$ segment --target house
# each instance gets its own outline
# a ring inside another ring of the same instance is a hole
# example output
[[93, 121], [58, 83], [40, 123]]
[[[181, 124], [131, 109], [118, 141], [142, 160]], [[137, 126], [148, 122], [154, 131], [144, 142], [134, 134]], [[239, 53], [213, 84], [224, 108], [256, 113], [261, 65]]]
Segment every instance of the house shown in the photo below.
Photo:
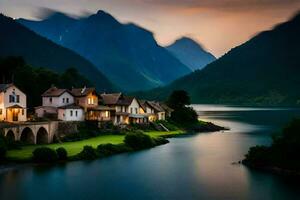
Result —
[[104, 105], [114, 109], [115, 111], [114, 124], [119, 125], [119, 124], [140, 123], [144, 123], [148, 122], [148, 117], [144, 113], [143, 109], [140, 104], [138, 100], [136, 98], [132, 97], [125, 96], [121, 93], [105, 94], [101, 94], [101, 103]]
[[84, 111], [82, 107], [74, 104], [69, 105], [63, 106], [57, 108], [58, 110], [58, 119], [64, 121], [84, 121], [85, 119], [85, 115]]
[[105, 122], [112, 121], [114, 117], [115, 110], [114, 109], [107, 106], [101, 105], [99, 105], [99, 98], [95, 88], [89, 88], [85, 87], [83, 88], [72, 88], [71, 92], [75, 99], [75, 104], [82, 107], [84, 109], [85, 115], [85, 119], [87, 120]]
[[172, 109], [170, 108], [166, 105], [162, 103], [153, 101], [140, 100], [140, 104], [141, 104], [145, 111], [145, 114], [148, 114], [148, 118], [150, 122], [156, 121], [159, 120], [165, 120], [167, 115], [169, 118], [171, 115]]
[[71, 92], [69, 90], [65, 89], [61, 89], [54, 86], [45, 91], [42, 95], [42, 106], [36, 107], [35, 110], [37, 117], [45, 117], [49, 118], [58, 119], [58, 108], [62, 108], [66, 106], [71, 105], [75, 103], [75, 99]]
[[27, 102], [26, 95], [19, 89], [13, 84], [0, 84], [0, 121], [15, 122], [22, 122], [27, 121]]

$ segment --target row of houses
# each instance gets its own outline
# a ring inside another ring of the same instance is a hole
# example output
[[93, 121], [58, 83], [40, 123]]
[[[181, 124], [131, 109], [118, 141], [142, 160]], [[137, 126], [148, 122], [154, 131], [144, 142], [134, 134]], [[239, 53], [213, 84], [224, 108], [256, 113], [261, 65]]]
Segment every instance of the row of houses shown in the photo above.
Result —
[[[134, 97], [130, 97], [120, 93], [107, 94], [107, 93], [98, 94], [95, 88], [72, 88], [71, 90], [58, 88], [53, 86], [46, 91], [41, 95], [42, 101], [42, 105], [35, 108], [35, 113], [38, 118], [47, 118], [55, 120], [70, 121], [83, 121], [88, 120], [102, 122], [111, 122], [116, 125], [134, 123], [146, 123], [158, 120], [165, 120], [167, 116], [170, 116], [172, 111], [168, 106], [160, 102], [141, 100]], [[0, 84], [0, 120], [12, 122], [15, 121], [26, 121], [27, 119], [26, 95], [13, 84]]]

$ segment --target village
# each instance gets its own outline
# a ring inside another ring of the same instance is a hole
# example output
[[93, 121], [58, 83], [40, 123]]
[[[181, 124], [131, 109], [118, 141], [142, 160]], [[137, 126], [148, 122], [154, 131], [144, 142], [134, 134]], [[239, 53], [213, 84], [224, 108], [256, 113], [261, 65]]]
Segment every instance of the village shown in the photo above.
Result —
[[[34, 108], [34, 114], [28, 115], [27, 99], [26, 94], [21, 91], [15, 84], [0, 84], [0, 120], [4, 131], [4, 135], [14, 141], [20, 141], [29, 144], [35, 144], [52, 143], [59, 130], [60, 124], [74, 124], [74, 122], [78, 122], [91, 121], [97, 123], [99, 127], [105, 124], [110, 123], [121, 128], [131, 124], [145, 124], [152, 123], [156, 121], [163, 121], [170, 117], [173, 110], [164, 103], [155, 101], [141, 100], [134, 97], [127, 96], [121, 93], [106, 93], [98, 94], [95, 88], [87, 88], [89, 87], [67, 89], [63, 88], [59, 88], [52, 86], [41, 95], [42, 105]], [[161, 128], [167, 131], [167, 128], [160, 124]]]

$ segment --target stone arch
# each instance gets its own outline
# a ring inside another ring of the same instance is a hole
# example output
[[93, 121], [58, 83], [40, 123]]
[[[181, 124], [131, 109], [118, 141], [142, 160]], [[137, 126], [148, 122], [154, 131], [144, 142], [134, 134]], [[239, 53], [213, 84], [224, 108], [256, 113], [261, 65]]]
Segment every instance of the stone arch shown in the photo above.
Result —
[[35, 144], [35, 137], [33, 132], [31, 128], [27, 127], [26, 128], [25, 127], [21, 133], [20, 140], [20, 141], [26, 144]]
[[7, 140], [11, 141], [15, 141], [16, 140], [14, 132], [12, 130], [8, 130], [8, 133], [7, 131], [6, 136]]
[[47, 144], [48, 142], [48, 135], [49, 135], [47, 131], [44, 127], [40, 127], [37, 132], [36, 137], [36, 144]]

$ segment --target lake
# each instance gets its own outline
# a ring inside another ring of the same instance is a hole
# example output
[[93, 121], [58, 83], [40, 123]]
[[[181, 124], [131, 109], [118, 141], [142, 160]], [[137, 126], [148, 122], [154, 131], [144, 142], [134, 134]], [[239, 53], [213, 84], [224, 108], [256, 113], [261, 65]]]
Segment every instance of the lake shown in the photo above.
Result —
[[258, 145], [270, 145], [272, 133], [278, 132], [284, 124], [294, 117], [300, 117], [300, 110], [292, 109], [260, 108], [250, 108], [208, 105], [193, 105], [195, 109], [199, 111], [200, 119], [213, 122], [219, 125], [229, 127], [230, 131], [210, 133], [201, 133], [193, 135], [169, 139], [171, 143], [148, 150], [132, 153], [123, 154], [100, 160], [89, 162], [80, 161], [52, 167], [35, 167], [29, 166], [0, 173], [0, 200], [28, 199], [32, 200], [87, 199], [176, 199], [205, 199], [219, 200], [228, 199], [232, 200], [245, 199], [271, 200], [288, 199], [299, 199], [300, 193], [300, 184], [292, 180], [267, 173], [249, 169], [245, 166], [231, 163], [241, 160], [251, 146]]

